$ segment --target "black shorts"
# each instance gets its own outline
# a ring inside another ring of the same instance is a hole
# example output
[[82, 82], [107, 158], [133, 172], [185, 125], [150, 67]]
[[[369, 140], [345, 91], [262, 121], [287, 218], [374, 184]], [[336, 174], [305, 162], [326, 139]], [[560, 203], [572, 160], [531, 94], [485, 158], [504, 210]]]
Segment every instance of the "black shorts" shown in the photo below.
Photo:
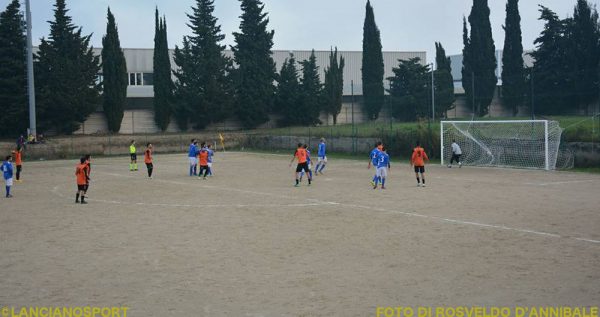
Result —
[[84, 191], [86, 190], [86, 186], [88, 185], [79, 185], [78, 183], [77, 188], [78, 186], [78, 191]]
[[131, 160], [133, 161], [137, 161], [137, 154], [133, 153], [135, 154], [130, 154]]
[[425, 167], [423, 166], [416, 166], [414, 167], [415, 173], [425, 173]]
[[86, 186], [84, 187], [84, 191], [86, 191], [87, 192], [89, 188], [89, 183], [83, 186]]
[[298, 173], [304, 171], [308, 173], [309, 172], [308, 163], [309, 162], [303, 162], [305, 163], [300, 163], [297, 165], [296, 172]]

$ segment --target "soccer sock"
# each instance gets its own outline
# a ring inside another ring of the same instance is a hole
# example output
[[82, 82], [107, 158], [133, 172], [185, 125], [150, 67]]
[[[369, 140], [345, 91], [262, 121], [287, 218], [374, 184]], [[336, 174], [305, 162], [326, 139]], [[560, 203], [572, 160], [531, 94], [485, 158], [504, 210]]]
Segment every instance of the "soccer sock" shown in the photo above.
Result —
[[377, 178], [377, 175], [374, 175], [373, 178], [373, 182], [376, 182]]
[[190, 165], [189, 172], [189, 176], [192, 176], [193, 174], [193, 167], [194, 166]]
[[387, 179], [383, 178], [382, 177], [381, 182], [382, 187], [386, 186], [385, 185], [385, 180]]
[[134, 163], [134, 169], [137, 170], [138, 170], [138, 166], [137, 163]]
[[325, 167], [326, 164], [321, 164], [321, 166], [319, 172], [322, 172]]
[[418, 177], [416, 177], [418, 185], [419, 183], [420, 185], [420, 178]]
[[81, 203], [84, 203], [85, 201], [85, 196], [83, 195], [81, 195]]
[[76, 202], [79, 202], [80, 195], [79, 192], [76, 194]]
[[296, 185], [300, 184], [299, 183], [299, 179], [297, 177], [296, 179]]
[[197, 165], [194, 165], [193, 168], [193, 174], [194, 176], [197, 175]]
[[131, 163], [130, 162], [129, 167], [130, 171], [134, 170], [133, 169], [133, 164]]
[[10, 194], [10, 191], [11, 187], [10, 186], [6, 186], [6, 196], [7, 198]]
[[151, 177], [152, 177], [153, 169], [154, 168], [149, 168], [148, 171], [148, 176]]
[[422, 179], [422, 183], [425, 184], [425, 179], [423, 175]]
[[376, 187], [378, 185], [379, 179], [378, 177], [375, 177], [374, 182]]

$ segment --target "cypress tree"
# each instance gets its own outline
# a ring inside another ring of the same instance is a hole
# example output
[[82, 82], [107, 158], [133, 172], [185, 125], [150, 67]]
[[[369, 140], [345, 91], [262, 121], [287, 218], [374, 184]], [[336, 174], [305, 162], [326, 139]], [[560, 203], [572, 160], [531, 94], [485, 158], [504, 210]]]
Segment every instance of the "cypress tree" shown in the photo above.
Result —
[[325, 101], [324, 110], [333, 117], [333, 124], [337, 125], [337, 117], [341, 111], [343, 94], [343, 74], [345, 63], [343, 56], [338, 60], [338, 51], [336, 46], [335, 51], [331, 50], [329, 60], [329, 66], [325, 70], [324, 97]]
[[26, 47], [25, 22], [20, 12], [20, 5], [18, 0], [12, 0], [0, 15], [0, 66], [0, 109], [0, 136], [14, 136], [24, 132], [28, 126], [27, 97], [26, 66]]
[[[191, 118], [196, 128], [203, 128], [210, 123], [224, 120], [231, 113], [232, 91], [229, 75], [231, 68], [231, 60], [224, 55], [225, 46], [220, 44], [226, 37], [221, 33], [221, 28], [217, 23], [217, 18], [213, 16], [214, 8], [214, 0], [197, 0], [192, 14], [187, 14], [190, 21], [188, 25], [192, 30], [193, 35], [186, 38], [188, 49], [178, 50], [176, 62], [179, 67], [176, 76], [179, 82], [177, 86], [177, 94], [183, 96], [177, 100], [189, 104], [192, 114]], [[176, 108], [186, 110], [185, 104]]]
[[240, 0], [242, 12], [241, 19], [240, 32], [234, 32], [235, 44], [232, 48], [234, 56], [234, 60], [238, 67], [235, 72], [236, 108], [237, 115], [244, 127], [253, 128], [270, 120], [268, 114], [272, 108], [275, 87], [273, 83], [276, 78], [275, 64], [272, 58], [272, 51], [274, 31], [268, 31], [267, 26], [269, 21], [264, 10], [264, 4], [259, 0]]
[[471, 52], [469, 35], [467, 26], [467, 22], [465, 17], [463, 17], [463, 49], [462, 53], [463, 57], [461, 74], [462, 76], [462, 85], [465, 92], [466, 99], [466, 103], [469, 109], [472, 109], [473, 105], [473, 85], [474, 87], [473, 71], [471, 63]]
[[413, 58], [408, 60], [399, 60], [399, 65], [393, 69], [394, 76], [388, 78], [390, 81], [390, 87], [389, 91], [392, 104], [392, 116], [397, 119], [408, 122], [415, 121], [419, 118], [429, 117], [430, 112], [429, 107], [427, 102], [430, 88], [427, 85], [430, 72], [428, 66], [421, 65], [419, 58]]
[[302, 115], [301, 111], [300, 96], [299, 76], [294, 56], [290, 53], [290, 57], [285, 60], [283, 64], [277, 80], [278, 84], [276, 89], [275, 108], [275, 112], [281, 115], [282, 117], [279, 123], [280, 125], [285, 126], [293, 125], [301, 123], [300, 119]]
[[363, 32], [362, 78], [364, 105], [364, 110], [369, 120], [374, 120], [378, 118], [380, 112], [384, 102], [384, 88], [383, 84], [384, 70], [384, 66], [381, 39], [380, 32], [376, 24], [373, 9], [369, 0], [366, 5], [366, 13]]
[[562, 20], [551, 10], [545, 6], [540, 6], [541, 20], [545, 21], [544, 29], [540, 35], [535, 41], [536, 49], [531, 55], [536, 60], [531, 75], [533, 78], [533, 82], [536, 104], [535, 112], [542, 114], [565, 114], [574, 107], [570, 106], [575, 102], [572, 92], [574, 90], [572, 77], [573, 69], [576, 69], [575, 62], [572, 56], [571, 47], [572, 44], [569, 38], [569, 26], [571, 23], [570, 19]]
[[505, 38], [502, 61], [503, 62], [502, 81], [502, 98], [505, 106], [512, 110], [513, 115], [517, 115], [519, 108], [522, 104], [525, 93], [526, 86], [523, 53], [522, 39], [519, 10], [518, 5], [518, 0], [508, 0], [506, 7], [506, 20], [503, 28], [505, 32]]
[[83, 36], [81, 28], [77, 28], [72, 22], [72, 18], [67, 15], [68, 11], [64, 0], [56, 0], [54, 12], [54, 21], [50, 21], [50, 35], [48, 39], [42, 38], [37, 56], [36, 71], [36, 86], [38, 101], [39, 127], [41, 131], [53, 128], [58, 133], [65, 133], [70, 134], [78, 129], [80, 125], [100, 104], [99, 94], [101, 89], [97, 79], [100, 68], [99, 56], [95, 56], [90, 45], [91, 35]]
[[435, 43], [436, 49], [436, 59], [437, 69], [434, 73], [435, 79], [435, 85], [436, 117], [441, 117], [445, 116], [446, 112], [454, 108], [454, 103], [455, 99], [454, 92], [454, 84], [451, 72], [451, 64], [450, 60], [446, 55], [445, 51], [441, 43]]
[[476, 78], [475, 97], [475, 108], [479, 116], [483, 116], [487, 114], [496, 88], [497, 79], [495, 71], [497, 66], [496, 62], [495, 47], [492, 35], [490, 20], [489, 21], [490, 11], [487, 0], [473, 0], [473, 4], [471, 12], [468, 19], [471, 27], [471, 32], [469, 40], [469, 62]]
[[309, 59], [301, 62], [303, 76], [300, 83], [301, 99], [301, 125], [311, 125], [320, 124], [319, 115], [322, 109], [323, 100], [322, 97], [322, 84], [321, 84], [317, 66], [315, 53], [313, 48]]
[[167, 37], [167, 31], [166, 18], [159, 18], [158, 9], [155, 10], [155, 44], [153, 61], [154, 69], [154, 119], [156, 124], [162, 132], [166, 131], [170, 122], [172, 111], [172, 104], [173, 84], [171, 76], [171, 68]]
[[117, 28], [114, 17], [109, 8], [107, 14], [107, 29], [106, 34], [103, 38], [102, 58], [103, 82], [103, 109], [107, 120], [109, 132], [118, 133], [120, 129], [126, 103], [128, 79], [126, 61], [121, 47]]
[[600, 84], [597, 70], [600, 60], [600, 34], [598, 12], [589, 4], [587, 0], [578, 0], [574, 10], [570, 32], [571, 46], [573, 53], [572, 57], [575, 63], [575, 68], [571, 71], [575, 74], [572, 75], [575, 91], [573, 91], [576, 104], [588, 114], [589, 106], [592, 102], [598, 100], [598, 88]]
[[191, 57], [191, 50], [190, 43], [187, 37], [183, 37], [183, 41], [182, 48], [175, 46], [174, 61], [178, 68], [175, 72], [175, 75], [177, 79], [175, 83], [174, 106], [174, 111], [175, 119], [180, 130], [187, 131], [189, 127], [191, 117], [193, 116], [194, 112], [195, 99], [192, 97], [198, 92], [189, 85], [193, 82], [193, 76], [195, 73], [192, 68], [193, 64], [193, 61]]

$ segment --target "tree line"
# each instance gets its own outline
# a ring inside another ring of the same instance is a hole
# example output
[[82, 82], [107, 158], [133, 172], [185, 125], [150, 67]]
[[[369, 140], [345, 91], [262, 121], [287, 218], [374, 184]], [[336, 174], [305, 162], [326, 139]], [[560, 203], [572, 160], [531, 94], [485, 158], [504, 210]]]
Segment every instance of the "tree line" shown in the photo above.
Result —
[[[333, 47], [322, 83], [313, 50], [309, 60], [299, 61], [291, 54], [279, 70], [275, 69], [272, 53], [274, 31], [268, 28], [268, 15], [261, 0], [239, 0], [242, 12], [239, 32], [234, 33], [233, 57], [226, 56], [225, 36], [214, 14], [214, 0], [196, 0], [188, 17], [191, 34], [184, 37], [181, 46], [176, 46], [172, 66], [167, 41], [167, 20], [155, 10], [154, 67], [154, 111], [156, 125], [164, 132], [173, 118], [180, 129], [202, 129], [211, 124], [235, 117], [247, 128], [254, 128], [269, 121], [271, 114], [278, 114], [280, 125], [320, 125], [319, 113], [331, 115], [335, 124], [342, 107], [345, 60]], [[586, 111], [598, 98], [600, 90], [600, 25], [596, 9], [585, 0], [578, 0], [572, 17], [561, 19], [548, 8], [540, 6], [540, 19], [546, 23], [536, 43], [534, 67], [528, 68], [524, 66], [518, 0], [507, 0], [501, 96], [504, 105], [517, 114], [520, 108], [536, 106], [535, 112], [543, 114], [569, 113], [575, 110]], [[77, 130], [90, 114], [102, 108], [111, 132], [119, 132], [127, 101], [126, 94], [129, 79], [114, 15], [107, 9], [107, 27], [101, 56], [94, 56], [90, 43], [91, 35], [84, 34], [82, 28], [73, 24], [64, 0], [56, 0], [48, 38], [42, 38], [35, 60], [35, 72], [39, 130], [70, 134]], [[394, 119], [408, 121], [431, 116], [442, 117], [455, 106], [454, 86], [450, 62], [441, 43], [436, 43], [436, 69], [417, 59], [399, 60], [391, 77], [385, 79], [381, 39], [371, 2], [367, 0], [363, 30], [362, 82], [363, 90], [363, 111], [370, 120], [377, 119], [386, 103]], [[18, 0], [12, 0], [0, 15], [0, 86], [0, 135], [15, 135], [26, 129], [28, 121], [25, 52], [26, 48], [25, 25]], [[492, 35], [487, 0], [473, 0], [471, 14], [463, 19], [463, 50], [462, 81], [467, 103], [478, 116], [486, 116], [497, 86], [495, 46]], [[435, 109], [431, 107], [433, 90]]]

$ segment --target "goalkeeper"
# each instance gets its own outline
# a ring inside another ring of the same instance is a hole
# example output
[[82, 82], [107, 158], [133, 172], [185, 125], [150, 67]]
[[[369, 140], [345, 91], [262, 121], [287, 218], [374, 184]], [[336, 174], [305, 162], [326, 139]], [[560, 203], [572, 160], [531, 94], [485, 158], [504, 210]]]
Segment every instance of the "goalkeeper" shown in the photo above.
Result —
[[461, 148], [460, 147], [454, 139], [451, 145], [452, 152], [452, 156], [450, 162], [448, 166], [448, 168], [451, 168], [453, 164], [453, 163], [455, 160], [458, 164], [460, 169], [462, 167], [462, 163], [460, 160], [460, 158], [462, 154]]

